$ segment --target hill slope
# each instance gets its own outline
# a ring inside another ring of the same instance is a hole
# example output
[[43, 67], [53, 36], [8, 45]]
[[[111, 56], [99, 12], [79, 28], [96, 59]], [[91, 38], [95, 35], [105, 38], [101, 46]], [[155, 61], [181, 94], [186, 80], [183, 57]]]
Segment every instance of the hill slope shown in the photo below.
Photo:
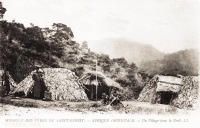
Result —
[[165, 55], [165, 57], [164, 58], [157, 61], [151, 61], [142, 63], [139, 68], [141, 71], [145, 71], [147, 73], [151, 75], [159, 74], [174, 75], [180, 74], [183, 75], [198, 75], [199, 63], [199, 51], [196, 49], [186, 49], [188, 50], [184, 50], [176, 52], [171, 54]]
[[126, 39], [122, 38], [118, 38], [114, 39], [108, 39], [102, 40], [95, 42], [89, 42], [89, 45], [92, 50], [99, 52], [105, 53], [109, 55], [110, 55], [111, 58], [115, 58], [124, 57], [129, 63], [132, 62], [136, 63], [137, 66], [144, 62], [155, 60], [157, 60], [163, 58], [164, 54], [153, 47], [151, 45], [143, 44]]

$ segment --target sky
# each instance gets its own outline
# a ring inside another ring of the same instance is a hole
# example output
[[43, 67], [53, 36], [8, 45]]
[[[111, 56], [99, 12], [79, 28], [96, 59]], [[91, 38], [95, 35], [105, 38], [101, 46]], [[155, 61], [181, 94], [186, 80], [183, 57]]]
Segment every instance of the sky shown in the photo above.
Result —
[[86, 41], [90, 44], [102, 39], [115, 38], [126, 38], [130, 40], [142, 43], [150, 44], [162, 52], [169, 53], [188, 48], [197, 48], [199, 43], [198, 23], [199, 19], [199, 8], [198, 10], [199, 0], [3, 0], [3, 5], [7, 10], [3, 19], [10, 21], [14, 20], [21, 23], [25, 24], [25, 26], [30, 26], [30, 22], [41, 27], [48, 27], [55, 23], [63, 23], [70, 27], [75, 35], [74, 40], [79, 42]]

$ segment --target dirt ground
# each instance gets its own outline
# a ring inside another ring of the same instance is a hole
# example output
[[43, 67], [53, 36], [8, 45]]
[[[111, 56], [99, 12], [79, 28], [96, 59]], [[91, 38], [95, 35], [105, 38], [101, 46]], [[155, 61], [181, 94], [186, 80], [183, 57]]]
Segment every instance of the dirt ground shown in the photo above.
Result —
[[23, 116], [29, 114], [36, 115], [49, 112], [54, 113], [61, 113], [59, 112], [65, 113], [69, 113], [69, 112], [86, 114], [89, 113], [110, 114], [114, 113], [121, 114], [151, 114], [170, 114], [168, 115], [175, 114], [187, 114], [191, 112], [188, 110], [179, 109], [175, 107], [167, 105], [156, 104], [152, 104], [144, 102], [128, 101], [122, 101], [124, 107], [117, 107], [105, 106], [101, 104], [101, 101], [96, 101], [76, 102], [56, 101], [45, 101], [32, 99], [24, 98], [18, 98], [4, 97], [6, 98], [1, 98], [0, 102], [0, 115], [12, 115]]

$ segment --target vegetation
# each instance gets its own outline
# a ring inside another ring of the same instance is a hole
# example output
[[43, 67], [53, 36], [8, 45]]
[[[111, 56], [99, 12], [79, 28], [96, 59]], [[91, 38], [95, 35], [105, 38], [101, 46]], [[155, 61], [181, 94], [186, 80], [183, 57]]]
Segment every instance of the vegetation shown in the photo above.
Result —
[[2, 37], [1, 45], [2, 49], [1, 48], [2, 56], [2, 68], [9, 71], [17, 82], [21, 81], [31, 70], [33, 70], [35, 62], [53, 67], [58, 67], [59, 65], [57, 59], [63, 55], [63, 50], [59, 44], [52, 42], [51, 43], [45, 40], [45, 37], [43, 36], [42, 29], [37, 26], [33, 26], [28, 28], [25, 28], [23, 24], [17, 23], [14, 22], [10, 23], [6, 21], [1, 21]]
[[6, 13], [6, 7], [5, 9], [2, 5], [2, 2], [0, 0], [0, 19], [2, 19], [4, 15], [5, 11]]
[[[127, 90], [123, 92], [123, 98], [127, 100], [137, 99], [140, 92], [145, 85], [145, 82], [149, 80], [152, 76], [157, 74], [174, 75], [180, 74], [181, 75], [198, 75], [198, 54], [199, 54], [197, 50], [188, 50], [180, 51], [176, 53], [165, 55], [152, 47], [152, 46], [141, 45], [138, 43], [131, 43], [126, 40], [119, 40], [124, 43], [118, 43], [128, 47], [129, 47], [129, 51], [120, 45], [121, 51], [117, 51], [119, 54], [126, 53], [124, 56], [128, 58], [129, 59], [122, 58], [117, 58], [111, 59], [109, 55], [103, 54], [98, 54], [90, 50], [86, 41], [83, 42], [82, 45], [73, 40], [74, 35], [70, 27], [64, 24], [60, 23], [55, 23], [49, 28], [42, 28], [33, 24], [29, 27], [25, 27], [23, 24], [15, 22], [9, 22], [2, 20], [0, 22], [0, 50], [1, 54], [0, 59], [1, 64], [0, 66], [2, 70], [9, 71], [12, 76], [16, 82], [20, 82], [23, 79], [35, 68], [35, 64], [38, 64], [44, 67], [64, 67], [68, 68], [72, 65], [72, 69], [80, 66], [84, 66], [93, 70], [96, 68], [96, 62], [97, 60], [98, 70], [99, 70], [115, 80], [119, 83]], [[0, 1], [0, 19], [2, 19], [4, 14], [6, 10], [2, 5]], [[132, 59], [127, 57], [127, 55], [130, 57], [130, 54], [134, 56]], [[134, 47], [130, 44], [135, 44], [135, 47]], [[132, 52], [127, 54], [127, 52], [127, 51]], [[116, 39], [114, 42], [117, 44]]]
[[149, 75], [153, 76], [157, 74], [170, 75], [178, 76], [176, 75], [191, 76], [198, 75], [199, 61], [199, 51], [196, 49], [186, 49], [188, 50], [183, 50], [178, 52], [166, 55], [165, 56], [164, 58], [156, 61], [151, 61], [143, 63], [140, 67], [140, 72], [144, 72], [148, 74]]

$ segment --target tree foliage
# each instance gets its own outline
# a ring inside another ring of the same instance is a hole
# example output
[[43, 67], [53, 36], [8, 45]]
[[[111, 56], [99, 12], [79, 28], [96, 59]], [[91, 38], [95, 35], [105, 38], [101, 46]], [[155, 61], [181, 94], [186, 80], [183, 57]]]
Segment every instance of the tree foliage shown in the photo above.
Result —
[[0, 19], [2, 19], [6, 11], [6, 8], [4, 8], [1, 1], [0, 2]]
[[122, 67], [125, 68], [127, 68], [129, 65], [126, 59], [124, 58], [114, 58], [112, 61], [113, 64], [117, 64]]
[[[2, 37], [4, 36], [5, 37], [1, 39], [1, 45], [2, 59], [0, 59], [4, 62], [2, 63], [2, 67], [10, 71], [12, 75], [17, 82], [21, 81], [29, 72], [33, 70], [34, 66], [34, 63], [37, 62], [43, 65], [54, 67], [60, 67], [59, 62], [63, 56], [67, 55], [69, 56], [70, 51], [66, 51], [66, 48], [69, 46], [73, 48], [76, 46], [74, 46], [75, 42], [71, 40], [73, 36], [73, 34], [70, 28], [63, 24], [53, 24], [53, 27], [44, 29], [37, 26], [32, 25], [32, 26], [27, 28], [22, 24], [14, 22], [1, 21]], [[74, 51], [76, 50], [71, 50]]]
[[174, 53], [166, 55], [163, 59], [159, 60], [146, 62], [142, 64], [139, 70], [140, 72], [144, 72], [149, 75], [152, 76], [157, 75], [155, 74], [172, 75], [176, 76], [179, 75], [179, 74], [184, 76], [193, 75], [198, 75], [199, 61], [199, 51], [195, 49], [187, 49], [189, 50], [184, 50]]

